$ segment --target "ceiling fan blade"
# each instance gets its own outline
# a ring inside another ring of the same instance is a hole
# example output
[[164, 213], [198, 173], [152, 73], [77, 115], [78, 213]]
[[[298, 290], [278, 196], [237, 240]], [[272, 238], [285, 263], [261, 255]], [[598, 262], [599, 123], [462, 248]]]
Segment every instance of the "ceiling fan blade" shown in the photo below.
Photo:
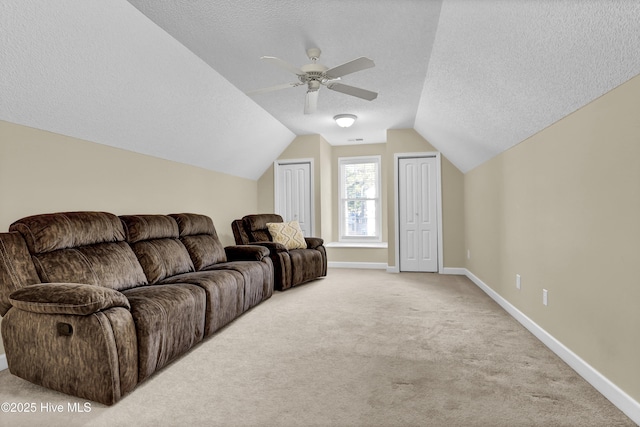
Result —
[[327, 84], [327, 88], [338, 92], [364, 99], [370, 101], [376, 99], [378, 94], [375, 92], [371, 91], [340, 83], [331, 83]]
[[301, 69], [283, 60], [276, 57], [264, 56], [260, 58], [274, 65], [284, 69], [297, 75], [300, 76], [305, 74]]
[[304, 114], [311, 114], [315, 112], [316, 112], [317, 108], [318, 96], [319, 92], [320, 91], [317, 90], [313, 91], [308, 91], [306, 95], [305, 103]]
[[364, 57], [360, 57], [341, 65], [334, 67], [330, 69], [325, 72], [326, 76], [330, 79], [334, 79], [349, 74], [366, 69], [374, 67], [375, 65], [374, 61], [368, 58]]
[[303, 83], [299, 82], [294, 82], [292, 83], [288, 83], [269, 87], [258, 89], [246, 92], [245, 93], [245, 94], [250, 96], [279, 90], [284, 89], [291, 87], [296, 87], [301, 85]]

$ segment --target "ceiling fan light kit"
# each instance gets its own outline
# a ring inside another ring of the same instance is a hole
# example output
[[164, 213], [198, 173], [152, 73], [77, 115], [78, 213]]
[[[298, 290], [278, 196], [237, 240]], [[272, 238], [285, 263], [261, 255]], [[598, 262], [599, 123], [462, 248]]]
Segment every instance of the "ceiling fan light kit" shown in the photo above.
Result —
[[357, 116], [352, 114], [340, 114], [335, 116], [334, 115], [334, 119], [339, 127], [347, 128], [353, 125], [357, 118]]
[[329, 68], [317, 62], [322, 51], [317, 48], [309, 48], [306, 55], [312, 62], [299, 68], [276, 57], [264, 56], [260, 58], [294, 74], [298, 77], [298, 81], [257, 90], [247, 92], [248, 96], [307, 84], [307, 93], [305, 103], [304, 114], [311, 114], [317, 110], [318, 92], [322, 85], [331, 90], [370, 101], [376, 99], [378, 94], [375, 92], [337, 82], [342, 76], [376, 66], [370, 58], [361, 57], [335, 67]]

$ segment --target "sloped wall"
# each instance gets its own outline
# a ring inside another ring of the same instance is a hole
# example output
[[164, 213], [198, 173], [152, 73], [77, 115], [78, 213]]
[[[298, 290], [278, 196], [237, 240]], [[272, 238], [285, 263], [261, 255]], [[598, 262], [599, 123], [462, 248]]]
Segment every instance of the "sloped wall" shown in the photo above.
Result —
[[[634, 399], [640, 402], [640, 337], [638, 333], [640, 290], [635, 266], [640, 258], [640, 121], [640, 75], [465, 175], [465, 212], [466, 248], [471, 252], [466, 264], [468, 270]], [[543, 288], [549, 291], [549, 306], [542, 305]], [[516, 273], [522, 277], [521, 291], [515, 288]]]
[[292, 132], [188, 49], [125, 0], [103, 2], [78, 0], [51, 2], [35, 0], [3, 0], [0, 4], [0, 94], [0, 119], [153, 156], [249, 179], [257, 179], [270, 163], [295, 137]]

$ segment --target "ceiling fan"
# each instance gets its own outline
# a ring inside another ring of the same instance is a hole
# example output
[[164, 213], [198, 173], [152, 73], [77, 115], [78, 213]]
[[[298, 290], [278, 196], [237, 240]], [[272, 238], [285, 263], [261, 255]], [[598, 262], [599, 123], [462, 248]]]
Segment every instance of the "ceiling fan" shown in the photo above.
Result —
[[318, 94], [321, 84], [331, 90], [370, 101], [376, 99], [378, 93], [338, 82], [343, 76], [375, 66], [374, 62], [369, 58], [361, 57], [335, 67], [329, 68], [317, 62], [322, 51], [317, 48], [311, 48], [306, 51], [308, 57], [312, 62], [299, 68], [279, 58], [268, 56], [261, 57], [261, 59], [293, 73], [298, 77], [298, 81], [251, 91], [245, 94], [254, 95], [302, 85], [307, 85], [307, 91], [304, 110], [304, 114], [311, 114], [317, 110]]

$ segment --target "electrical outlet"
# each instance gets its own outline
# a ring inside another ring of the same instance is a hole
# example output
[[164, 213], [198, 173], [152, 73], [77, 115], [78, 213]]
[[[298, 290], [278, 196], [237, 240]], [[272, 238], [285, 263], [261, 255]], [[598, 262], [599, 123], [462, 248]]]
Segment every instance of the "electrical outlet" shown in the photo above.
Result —
[[520, 274], [516, 274], [516, 287], [519, 291], [521, 288], [521, 278]]
[[467, 259], [470, 259], [471, 258], [471, 254], [469, 248], [467, 251]]
[[548, 306], [548, 290], [544, 289], [543, 290], [543, 305]]

